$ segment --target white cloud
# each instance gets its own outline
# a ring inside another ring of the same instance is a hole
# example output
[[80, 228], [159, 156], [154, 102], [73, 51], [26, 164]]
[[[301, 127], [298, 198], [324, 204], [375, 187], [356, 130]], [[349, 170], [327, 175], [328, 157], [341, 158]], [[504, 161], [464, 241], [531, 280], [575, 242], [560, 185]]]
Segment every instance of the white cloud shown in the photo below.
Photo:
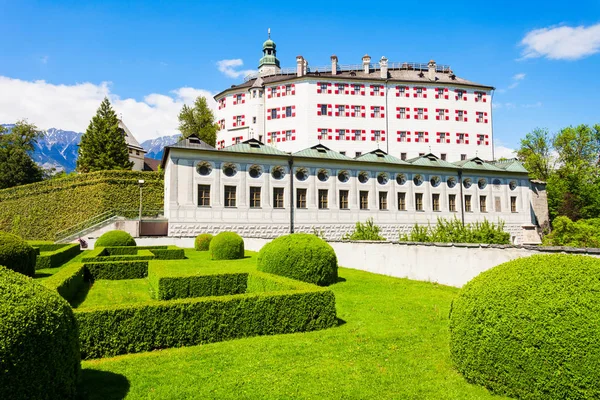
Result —
[[499, 102], [495, 102], [493, 103], [492, 104], [492, 108], [497, 109], [505, 108], [506, 109], [512, 109], [516, 108], [516, 105], [513, 103], [509, 102], [503, 103]]
[[526, 74], [524, 73], [518, 73], [513, 76], [513, 80], [518, 81], [523, 80], [525, 78]]
[[217, 62], [217, 66], [220, 72], [231, 78], [235, 78], [244, 77], [249, 74], [257, 72], [254, 70], [237, 70], [237, 68], [243, 66], [243, 59], [226, 59]]
[[525, 108], [541, 108], [542, 106], [542, 102], [538, 101], [539, 102], [528, 104], [523, 104], [522, 107]]
[[178, 114], [184, 104], [192, 104], [198, 96], [205, 96], [210, 107], [214, 110], [217, 106], [210, 91], [188, 87], [179, 88], [167, 94], [152, 93], [144, 97], [142, 101], [131, 98], [122, 98], [111, 91], [110, 82], [103, 82], [99, 84], [81, 83], [70, 85], [56, 85], [41, 80], [35, 81], [27, 81], [0, 76], [0, 123], [12, 123], [24, 118], [45, 130], [53, 127], [80, 132], [84, 132], [104, 97], [108, 96], [117, 114], [122, 115], [124, 121], [139, 142], [165, 135], [172, 135], [178, 133]]
[[494, 153], [495, 159], [506, 158], [508, 159], [517, 157], [516, 156], [516, 150], [512, 148], [506, 146], [501, 142], [497, 140], [494, 143]]
[[545, 57], [549, 59], [555, 59], [576, 60], [600, 52], [600, 23], [586, 27], [584, 26], [573, 27], [565, 26], [556, 26], [533, 30], [527, 33], [520, 43], [520, 45], [525, 47], [522, 53], [522, 59]]

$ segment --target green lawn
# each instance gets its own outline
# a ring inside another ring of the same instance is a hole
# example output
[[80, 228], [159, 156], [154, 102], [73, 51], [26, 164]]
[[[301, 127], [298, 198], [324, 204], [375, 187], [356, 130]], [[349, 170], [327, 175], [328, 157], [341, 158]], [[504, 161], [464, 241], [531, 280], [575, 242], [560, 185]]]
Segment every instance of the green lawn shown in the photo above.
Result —
[[[500, 398], [479, 387], [467, 384], [453, 368], [449, 359], [447, 319], [450, 303], [458, 289], [433, 284], [386, 277], [354, 270], [340, 269], [340, 282], [330, 287], [335, 292], [340, 325], [333, 329], [304, 333], [249, 338], [192, 347], [158, 351], [83, 362], [82, 390], [85, 397], [92, 399], [196, 399], [204, 398], [225, 399], [284, 399], [295, 398], [318, 399], [466, 399]], [[109, 281], [97, 281], [82, 306], [103, 304], [113, 301], [142, 301], [147, 280], [132, 280], [124, 286]], [[207, 253], [185, 251], [189, 258], [185, 263], [178, 261], [151, 261], [151, 268], [181, 268], [182, 273], [202, 273], [214, 268], [241, 270], [253, 268], [255, 257], [205, 267], [201, 266], [207, 259]]]
[[77, 308], [113, 305], [117, 303], [131, 303], [146, 302], [151, 300], [150, 291], [150, 286], [147, 279], [132, 279], [128, 280], [96, 280], [85, 297], [85, 300], [80, 302]]

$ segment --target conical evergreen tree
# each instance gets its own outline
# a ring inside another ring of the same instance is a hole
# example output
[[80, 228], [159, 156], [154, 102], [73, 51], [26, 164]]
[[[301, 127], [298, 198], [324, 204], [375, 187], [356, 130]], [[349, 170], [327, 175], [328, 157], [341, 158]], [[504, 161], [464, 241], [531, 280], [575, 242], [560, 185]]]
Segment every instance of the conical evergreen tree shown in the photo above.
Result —
[[97, 111], [96, 115], [92, 119], [86, 131], [82, 136], [78, 151], [77, 168], [78, 172], [90, 172], [104, 170], [118, 170], [131, 169], [133, 165], [129, 160], [128, 149], [126, 144], [124, 131], [118, 126], [119, 122], [116, 114], [112, 108], [108, 98], [105, 97]]

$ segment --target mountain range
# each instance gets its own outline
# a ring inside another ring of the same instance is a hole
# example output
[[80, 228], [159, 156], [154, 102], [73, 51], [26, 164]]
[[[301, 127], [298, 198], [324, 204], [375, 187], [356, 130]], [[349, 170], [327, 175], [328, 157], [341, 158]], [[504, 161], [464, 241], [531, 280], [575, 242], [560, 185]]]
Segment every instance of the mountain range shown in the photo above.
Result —
[[[71, 172], [75, 170], [78, 151], [78, 145], [81, 139], [82, 133], [53, 128], [46, 130], [34, 146], [35, 149], [32, 157], [36, 163], [46, 169], [54, 168], [57, 172], [62, 171]], [[142, 142], [141, 146], [147, 151], [146, 158], [162, 159], [164, 147], [175, 143], [180, 135], [173, 135], [171, 136], [164, 136]], [[15, 124], [2, 124], [2, 126], [10, 130]]]

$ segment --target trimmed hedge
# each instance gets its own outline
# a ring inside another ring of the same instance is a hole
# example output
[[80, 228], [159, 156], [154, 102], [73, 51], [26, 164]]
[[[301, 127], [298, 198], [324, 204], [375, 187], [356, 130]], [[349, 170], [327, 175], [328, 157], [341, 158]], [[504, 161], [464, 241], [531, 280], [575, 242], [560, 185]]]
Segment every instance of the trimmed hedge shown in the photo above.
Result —
[[[29, 239], [54, 240], [56, 233], [64, 229], [86, 221], [105, 212], [116, 210], [139, 210], [139, 192], [138, 179], [144, 179], [143, 210], [163, 210], [164, 192], [163, 177], [161, 173], [155, 172], [123, 171], [101, 171], [91, 173], [81, 174], [0, 190], [0, 230], [9, 231]], [[133, 211], [125, 217], [135, 217], [138, 213]]]
[[150, 251], [154, 256], [155, 259], [160, 260], [175, 260], [186, 259], [184, 249], [174, 248], [167, 249], [151, 249]]
[[201, 234], [196, 237], [195, 240], [195, 250], [198, 251], [208, 251], [210, 246], [210, 243], [214, 236], [212, 234], [206, 233], [205, 234]]
[[28, 276], [33, 277], [35, 273], [36, 259], [36, 251], [21, 238], [13, 234], [2, 232], [0, 232], [0, 265], [3, 265], [12, 270]]
[[[107, 357], [121, 354], [139, 352], [165, 348], [195, 345], [252, 336], [278, 334], [309, 331], [336, 326], [335, 296], [331, 291], [311, 285], [287, 280], [296, 290], [274, 293], [257, 293], [215, 297], [207, 297], [166, 301], [153, 301], [145, 303], [80, 309], [75, 312], [79, 328], [82, 357], [87, 358]], [[273, 279], [267, 276], [263, 279]]]
[[124, 231], [120, 230], [115, 230], [104, 233], [96, 240], [94, 246], [97, 247], [122, 246], [136, 246], [136, 243], [133, 237], [128, 233]]
[[55, 243], [51, 241], [29, 241], [28, 239], [27, 243], [31, 246], [38, 249], [41, 252], [50, 252], [58, 250], [67, 245], [65, 244]]
[[153, 297], [160, 300], [166, 300], [199, 297], [231, 295], [245, 293], [247, 287], [248, 273], [214, 274], [208, 275], [177, 277], [161, 276], [157, 274], [150, 273], [149, 282], [153, 291]]
[[36, 261], [35, 269], [54, 268], [58, 267], [68, 261], [77, 256], [81, 252], [79, 242], [74, 244], [66, 244], [60, 245], [61, 247], [56, 250], [52, 251], [43, 251], [37, 256]]
[[244, 243], [242, 238], [235, 232], [221, 232], [210, 241], [209, 249], [213, 260], [227, 260], [240, 259], [244, 257]]
[[328, 243], [312, 234], [296, 233], [277, 238], [265, 245], [259, 253], [257, 264], [258, 270], [322, 286], [330, 285], [336, 282], [338, 277], [338, 271], [337, 258], [334, 250]]
[[50, 289], [55, 290], [65, 299], [71, 303], [75, 299], [79, 292], [83, 290], [89, 283], [86, 279], [86, 269], [82, 263], [73, 263], [62, 268], [56, 273], [41, 282], [42, 285]]
[[89, 274], [91, 280], [103, 279], [112, 280], [139, 279], [144, 278], [148, 276], [148, 261], [115, 261], [111, 262], [87, 262], [83, 264]]
[[600, 280], [600, 259], [586, 256], [556, 255], [532, 256], [511, 261], [484, 272], [465, 285], [453, 303], [450, 312], [450, 347], [452, 359], [459, 370], [469, 382], [480, 384], [496, 393], [524, 399], [600, 399]]
[[0, 266], [0, 399], [73, 399], [76, 395], [76, 389], [80, 374], [80, 354], [76, 321], [70, 306], [56, 293], [36, 283], [31, 279]]

